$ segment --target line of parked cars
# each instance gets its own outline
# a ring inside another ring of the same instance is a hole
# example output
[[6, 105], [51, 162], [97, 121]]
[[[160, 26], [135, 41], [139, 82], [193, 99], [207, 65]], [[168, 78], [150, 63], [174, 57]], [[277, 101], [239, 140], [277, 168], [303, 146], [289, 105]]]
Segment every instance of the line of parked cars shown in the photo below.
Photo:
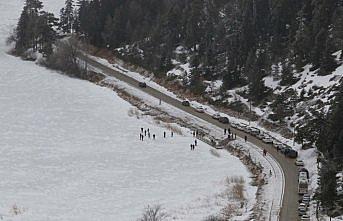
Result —
[[292, 158], [297, 158], [298, 154], [296, 150], [293, 149], [289, 146], [279, 141], [278, 141], [267, 133], [262, 131], [259, 129], [248, 125], [243, 123], [231, 123], [232, 127], [250, 134], [254, 136], [262, 141], [267, 144], [273, 145], [274, 149], [275, 148], [287, 157]]

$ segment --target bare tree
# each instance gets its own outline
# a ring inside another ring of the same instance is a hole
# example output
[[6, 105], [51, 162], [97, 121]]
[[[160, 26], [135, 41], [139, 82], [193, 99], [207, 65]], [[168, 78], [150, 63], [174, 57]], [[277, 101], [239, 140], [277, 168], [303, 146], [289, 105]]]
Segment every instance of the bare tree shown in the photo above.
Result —
[[145, 210], [143, 215], [142, 218], [138, 219], [138, 221], [161, 221], [165, 220], [168, 216], [167, 213], [164, 212], [162, 207], [160, 205], [156, 205], [152, 207], [148, 206]]
[[72, 76], [78, 77], [82, 77], [82, 70], [79, 66], [78, 59], [81, 52], [80, 51], [80, 44], [78, 40], [72, 37], [68, 39], [63, 39], [57, 42], [56, 41], [56, 46], [54, 51], [52, 55], [48, 58], [47, 63], [48, 67], [62, 71]]

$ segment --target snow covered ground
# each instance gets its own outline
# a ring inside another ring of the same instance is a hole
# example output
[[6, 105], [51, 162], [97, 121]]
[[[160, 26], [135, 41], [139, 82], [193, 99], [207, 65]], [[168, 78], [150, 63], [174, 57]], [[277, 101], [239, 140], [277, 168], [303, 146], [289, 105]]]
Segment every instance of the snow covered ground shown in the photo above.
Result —
[[[236, 158], [231, 156], [225, 151], [218, 150], [219, 157], [210, 153], [211, 147], [199, 141], [196, 151], [191, 152], [189, 146], [194, 140], [188, 129], [180, 128], [182, 135], [174, 134], [173, 139], [163, 125], [158, 125], [149, 117], [137, 118], [128, 114], [133, 107], [108, 89], [99, 87], [89, 82], [70, 78], [6, 54], [5, 39], [16, 23], [21, 11], [23, 0], [0, 1], [0, 71], [0, 151], [0, 219], [7, 220], [44, 221], [49, 220], [113, 220], [130, 221], [138, 219], [146, 205], [162, 204], [173, 220], [200, 220], [208, 215], [217, 213], [228, 202], [222, 193], [226, 190], [226, 177], [241, 176], [245, 181], [245, 194], [251, 204], [256, 188], [248, 185], [251, 181], [250, 174], [242, 163]], [[63, 0], [44, 0], [46, 8], [57, 13], [62, 6]], [[148, 128], [157, 136], [156, 140], [149, 139], [139, 140], [140, 127]], [[167, 138], [162, 138], [163, 131], [167, 131]]]

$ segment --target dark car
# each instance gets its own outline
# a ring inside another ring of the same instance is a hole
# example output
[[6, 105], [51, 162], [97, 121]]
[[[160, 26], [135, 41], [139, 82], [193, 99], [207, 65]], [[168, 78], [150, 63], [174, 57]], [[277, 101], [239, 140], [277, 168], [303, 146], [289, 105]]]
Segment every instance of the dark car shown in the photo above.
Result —
[[139, 82], [139, 85], [138, 83], [139, 87], [144, 88], [148, 87], [146, 86], [148, 85], [144, 82]]
[[229, 119], [226, 117], [221, 117], [217, 120], [220, 122], [224, 124], [229, 124]]
[[285, 156], [291, 158], [297, 158], [298, 154], [298, 152], [292, 149], [287, 149], [289, 150], [285, 152]]
[[190, 102], [186, 100], [184, 101], [182, 101], [182, 105], [185, 106], [190, 106]]

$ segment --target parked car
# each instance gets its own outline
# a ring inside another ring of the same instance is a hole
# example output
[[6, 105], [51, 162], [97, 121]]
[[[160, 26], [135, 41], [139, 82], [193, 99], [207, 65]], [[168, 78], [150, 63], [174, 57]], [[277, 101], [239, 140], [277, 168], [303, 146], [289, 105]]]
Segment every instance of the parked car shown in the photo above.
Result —
[[204, 113], [205, 111], [205, 109], [203, 107], [199, 106], [198, 108], [197, 106], [195, 110], [200, 113]]
[[184, 100], [183, 102], [182, 100], [182, 105], [185, 106], [190, 106], [190, 102], [186, 100]]
[[298, 210], [299, 216], [307, 215], [306, 214], [307, 208], [305, 204], [301, 203], [300, 204], [298, 208]]
[[260, 130], [256, 128], [250, 128], [250, 134], [256, 136], [258, 136], [260, 134]]
[[279, 142], [274, 142], [273, 145], [276, 149], [280, 149], [280, 146], [283, 144]]
[[305, 194], [302, 199], [302, 202], [300, 203], [303, 203], [307, 206], [309, 206], [310, 201], [310, 197], [308, 196], [305, 197]]
[[304, 215], [302, 215], [301, 220], [302, 221], [310, 221], [310, 216], [306, 214]]
[[266, 135], [262, 133], [261, 133], [257, 135], [257, 138], [261, 139], [261, 140], [267, 137], [264, 136]]
[[309, 179], [309, 173], [307, 169], [303, 167], [299, 169], [299, 175], [302, 171], [303, 172], [306, 174], [307, 179]]
[[231, 127], [236, 128], [237, 128], [238, 125], [235, 123], [231, 123]]
[[221, 116], [219, 113], [216, 113], [212, 115], [212, 118], [218, 120], [222, 117]]
[[287, 149], [289, 150], [285, 152], [285, 156], [291, 158], [297, 158], [298, 154], [298, 152], [292, 149]]
[[261, 140], [263, 141], [263, 142], [267, 144], [273, 144], [273, 140], [270, 138], [265, 138]]
[[296, 160], [295, 163], [296, 166], [304, 166], [304, 164], [303, 160]]
[[226, 117], [221, 117], [217, 120], [220, 120], [218, 121], [224, 124], [229, 124], [229, 119]]
[[147, 86], [148, 85], [144, 82], [140, 82], [139, 81], [138, 86], [142, 88], [146, 88]]

